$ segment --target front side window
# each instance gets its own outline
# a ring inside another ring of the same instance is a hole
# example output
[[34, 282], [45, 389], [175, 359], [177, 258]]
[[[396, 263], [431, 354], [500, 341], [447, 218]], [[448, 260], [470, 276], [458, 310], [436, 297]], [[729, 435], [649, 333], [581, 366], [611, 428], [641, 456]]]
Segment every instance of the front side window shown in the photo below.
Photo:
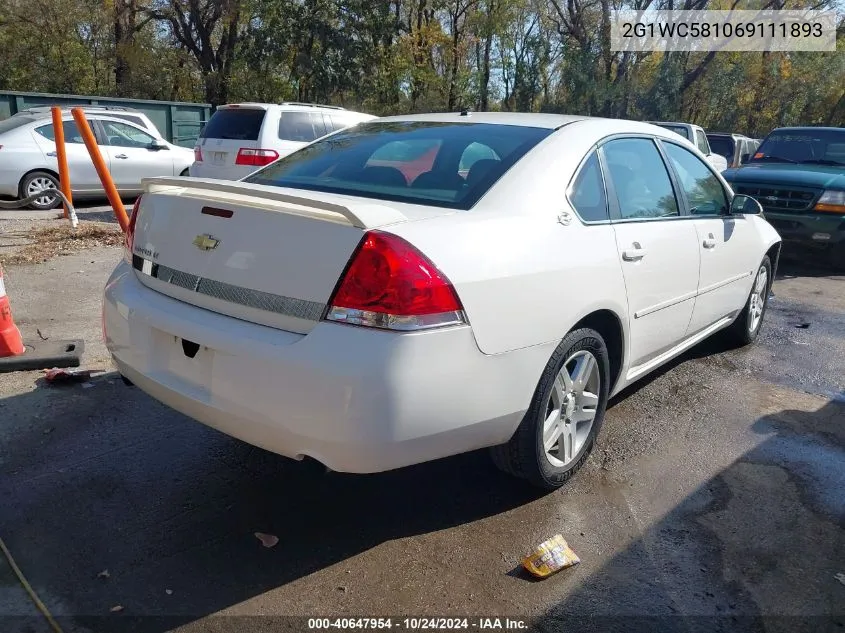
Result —
[[[498, 179], [529, 150], [552, 133], [551, 129], [520, 126], [473, 123], [450, 123], [430, 121], [370, 121], [341, 131], [310, 144], [246, 178], [245, 182], [343, 194], [459, 209], [470, 209]], [[489, 147], [500, 159], [480, 158], [475, 161], [465, 174], [460, 174], [460, 161], [467, 148], [476, 143]]]
[[573, 206], [582, 220], [589, 222], [607, 220], [608, 216], [607, 197], [597, 154], [594, 150], [583, 164], [572, 185], [570, 198]]
[[610, 179], [616, 194], [622, 219], [646, 219], [679, 216], [679, 209], [667, 169], [653, 141], [645, 138], [611, 140], [603, 146]]
[[727, 212], [728, 202], [724, 189], [718, 179], [702, 160], [686, 149], [674, 144], [666, 142], [663, 146], [680, 180], [690, 208], [690, 213], [696, 215], [721, 215]]
[[[64, 120], [62, 125], [66, 144], [67, 143], [84, 143], [82, 136], [77, 127], [75, 121], [69, 120]], [[49, 140], [55, 142], [55, 131], [52, 124], [48, 124], [35, 129], [36, 133]]]
[[137, 148], [147, 148], [154, 142], [154, 137], [131, 125], [119, 122], [102, 120], [101, 122], [109, 145], [118, 147]]

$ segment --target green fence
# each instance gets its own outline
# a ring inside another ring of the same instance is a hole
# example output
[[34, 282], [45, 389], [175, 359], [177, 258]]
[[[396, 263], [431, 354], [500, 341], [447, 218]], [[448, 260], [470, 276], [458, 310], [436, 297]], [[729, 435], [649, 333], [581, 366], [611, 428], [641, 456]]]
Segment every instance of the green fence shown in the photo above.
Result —
[[135, 109], [146, 114], [167, 140], [174, 144], [186, 147], [193, 147], [203, 125], [211, 116], [212, 106], [208, 104], [115, 98], [109, 97], [0, 91], [0, 121], [23, 110], [34, 107], [58, 105], [62, 106], [83, 105], [121, 106]]

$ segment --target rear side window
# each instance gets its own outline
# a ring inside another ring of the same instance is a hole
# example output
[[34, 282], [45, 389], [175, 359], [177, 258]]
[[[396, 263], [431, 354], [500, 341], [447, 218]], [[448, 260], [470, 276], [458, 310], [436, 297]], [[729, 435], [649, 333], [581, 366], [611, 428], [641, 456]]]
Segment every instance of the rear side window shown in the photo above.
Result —
[[1, 121], [0, 122], [0, 134], [11, 131], [17, 128], [32, 122], [36, 120], [32, 117], [26, 116], [13, 116]]
[[[244, 178], [245, 182], [351, 195], [370, 198], [459, 209], [470, 209], [514, 163], [538, 143], [552, 133], [551, 129], [518, 126], [472, 123], [448, 123], [428, 121], [384, 122], [373, 121], [360, 124], [317, 141]], [[499, 159], [479, 157], [464, 174], [460, 169], [461, 157], [472, 144], [480, 144], [490, 149]]]
[[278, 132], [279, 139], [288, 141], [305, 142], [310, 142], [326, 134], [332, 130], [327, 131], [323, 114], [318, 112], [284, 111], [281, 114]]
[[[74, 121], [65, 120], [63, 123], [63, 128], [65, 140], [66, 143], [84, 143], [82, 136], [77, 127]], [[35, 129], [36, 133], [49, 140], [55, 142], [55, 131], [52, 123]]]
[[262, 109], [253, 109], [249, 108], [239, 109], [219, 109], [214, 113], [200, 134], [200, 138], [205, 138], [258, 141], [261, 128], [266, 112]]
[[610, 177], [616, 194], [622, 219], [643, 219], [679, 216], [679, 209], [667, 169], [653, 141], [642, 138], [612, 140], [603, 147]]
[[589, 222], [608, 220], [607, 196], [597, 155], [594, 150], [583, 164], [571, 187], [570, 199], [574, 208], [582, 220]]

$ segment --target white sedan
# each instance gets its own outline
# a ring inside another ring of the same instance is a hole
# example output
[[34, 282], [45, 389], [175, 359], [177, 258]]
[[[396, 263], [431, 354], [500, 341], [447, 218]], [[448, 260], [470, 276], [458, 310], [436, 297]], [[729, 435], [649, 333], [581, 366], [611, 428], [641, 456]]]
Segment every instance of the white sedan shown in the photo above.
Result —
[[175, 178], [150, 180], [132, 215], [127, 254], [104, 288], [105, 341], [123, 377], [155, 398], [201, 422], [254, 445], [297, 459], [311, 457], [333, 470], [360, 473], [382, 471], [489, 446], [499, 467], [547, 489], [562, 485], [585, 461], [600, 429], [608, 398], [720, 329], [741, 345], [752, 342], [761, 328], [781, 242], [752, 198], [736, 195], [697, 150], [667, 130], [644, 123], [560, 115], [463, 113], [391, 117], [370, 122], [330, 135], [237, 182]]
[[[154, 136], [142, 127], [117, 117], [87, 112], [86, 116], [98, 143], [99, 149], [118, 191], [127, 196], [136, 195], [142, 191], [141, 180], [146, 177], [188, 175], [188, 168], [193, 161], [193, 151], [170, 143]], [[59, 179], [55, 137], [50, 111], [32, 111], [14, 115], [0, 122], [0, 196], [24, 198], [59, 186]], [[75, 122], [66, 109], [63, 113], [63, 129], [72, 192], [75, 199], [105, 196], [101, 182]], [[59, 198], [47, 195], [35, 199], [29, 206], [36, 209], [50, 209], [62, 204]]]

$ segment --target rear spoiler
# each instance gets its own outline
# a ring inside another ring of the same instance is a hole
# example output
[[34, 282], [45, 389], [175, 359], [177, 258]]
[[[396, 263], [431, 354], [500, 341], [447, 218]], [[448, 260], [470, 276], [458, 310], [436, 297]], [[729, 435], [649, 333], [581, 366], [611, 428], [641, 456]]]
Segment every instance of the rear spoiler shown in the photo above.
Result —
[[[228, 194], [240, 198], [236, 202], [249, 204], [249, 199], [254, 200], [257, 205], [276, 211], [334, 221], [340, 220], [339, 215], [354, 227], [365, 229], [406, 221], [408, 218], [398, 210], [384, 205], [352, 202], [343, 205], [323, 200], [318, 193], [315, 197], [304, 197], [285, 193], [284, 189], [271, 186], [232, 181], [186, 177], [158, 177], [141, 179], [142, 185], [146, 193], [171, 193], [178, 196], [200, 197], [212, 197], [220, 201], [223, 197], [214, 194]], [[294, 209], [278, 205], [268, 205], [267, 202], [277, 202], [298, 207]]]

